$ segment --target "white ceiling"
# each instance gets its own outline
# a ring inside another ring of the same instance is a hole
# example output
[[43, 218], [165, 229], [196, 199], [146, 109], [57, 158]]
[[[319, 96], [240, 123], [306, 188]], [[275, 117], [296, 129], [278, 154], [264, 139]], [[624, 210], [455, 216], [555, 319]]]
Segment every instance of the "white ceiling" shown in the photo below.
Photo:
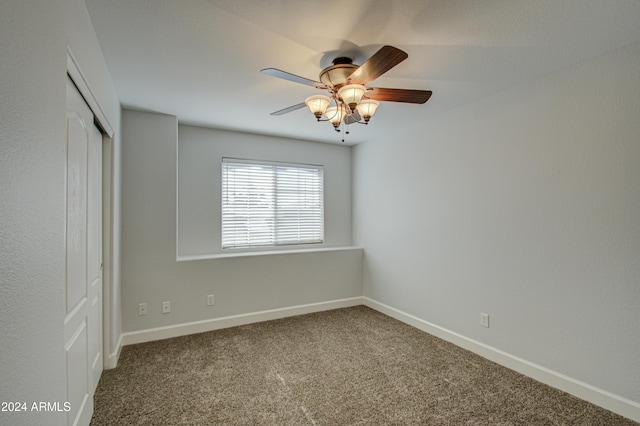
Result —
[[360, 143], [375, 135], [391, 138], [399, 127], [420, 126], [425, 118], [545, 74], [640, 40], [640, 0], [329, 0], [317, 1], [295, 0], [85, 0], [122, 104], [126, 107], [175, 115], [183, 123], [337, 143], [342, 139], [328, 123], [318, 123], [306, 108], [281, 116], [269, 116], [271, 112], [302, 102], [307, 96], [321, 92], [314, 88], [260, 74], [262, 68], [273, 67], [317, 81], [320, 69], [329, 65], [335, 56], [350, 56], [359, 65], [386, 43], [407, 51], [409, 58], [367, 86], [432, 90], [434, 94], [425, 105], [384, 102], [368, 126], [352, 125], [346, 144]]

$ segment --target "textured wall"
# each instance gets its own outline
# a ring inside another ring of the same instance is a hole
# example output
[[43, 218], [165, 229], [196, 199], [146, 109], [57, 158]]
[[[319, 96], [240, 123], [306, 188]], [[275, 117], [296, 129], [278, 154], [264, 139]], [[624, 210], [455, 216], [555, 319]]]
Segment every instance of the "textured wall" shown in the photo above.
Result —
[[[439, 326], [625, 398], [640, 403], [640, 183], [640, 45], [636, 44], [487, 98], [416, 125], [393, 140], [373, 140], [354, 148], [354, 243], [365, 247], [364, 295]], [[491, 328], [479, 327], [479, 312], [490, 313]]]
[[178, 224], [178, 254], [182, 256], [189, 255], [206, 255], [222, 253], [220, 229], [221, 217], [221, 162], [223, 157], [324, 165], [324, 197], [325, 243], [313, 247], [342, 247], [351, 245], [351, 147], [232, 132], [180, 125], [179, 129]]
[[[82, 0], [55, 0], [46, 2], [2, 1], [0, 17], [0, 118], [0, 271], [0, 400], [32, 403], [42, 401], [63, 403], [66, 399], [64, 370], [63, 329], [65, 262], [65, 98], [67, 46], [74, 51], [80, 65], [87, 64], [86, 75], [114, 128], [118, 131], [119, 105]], [[66, 424], [66, 413], [34, 412], [12, 414], [1, 412], [0, 424]]]
[[[361, 251], [346, 251], [267, 255], [247, 257], [176, 262], [176, 204], [177, 120], [173, 116], [125, 110], [123, 114], [123, 226], [122, 249], [123, 323], [124, 331], [135, 331], [196, 321], [353, 297], [362, 296]], [[210, 138], [206, 143], [222, 145], [225, 155], [237, 155], [240, 151], [276, 155], [284, 149], [309, 153], [310, 148], [296, 147], [294, 142], [286, 143], [267, 137], [187, 127], [180, 127], [180, 134], [191, 133], [200, 143], [202, 134]], [[210, 186], [219, 185], [219, 174], [211, 181], [207, 181], [209, 175], [200, 160], [210, 155], [210, 166], [213, 170], [220, 160], [206, 149], [191, 163], [181, 163], [181, 168], [192, 168], [203, 172], [197, 176]], [[330, 149], [337, 155], [350, 156], [348, 149], [311, 142], [320, 152]], [[219, 222], [212, 218], [208, 223], [199, 222], [200, 232], [205, 233]], [[137, 316], [137, 305], [142, 302], [148, 302], [148, 315]], [[171, 314], [161, 314], [162, 301], [171, 301]], [[214, 293], [216, 302], [214, 307], [206, 306], [206, 295]], [[351, 224], [349, 197], [343, 209], [349, 212], [344, 221]], [[343, 162], [347, 169], [339, 172], [350, 179], [350, 161]], [[201, 194], [203, 203], [209, 203], [210, 194]], [[191, 206], [199, 209], [198, 201], [194, 199]], [[285, 153], [286, 158], [294, 158], [292, 152]]]
[[[63, 323], [65, 256], [64, 246], [65, 236], [65, 87], [66, 49], [64, 36], [63, 1], [54, 1], [38, 5], [15, 1], [3, 4], [0, 19], [0, 44], [2, 56], [0, 63], [0, 162], [0, 216], [0, 266], [0, 333], [2, 341], [0, 349], [0, 401], [26, 401], [30, 409], [32, 401], [64, 401], [65, 393], [63, 339]], [[62, 424], [65, 416], [48, 413], [4, 413], [0, 414], [0, 424]], [[52, 78], [52, 70], [57, 70], [60, 78]], [[43, 49], [43, 38], [47, 39], [47, 47]]]

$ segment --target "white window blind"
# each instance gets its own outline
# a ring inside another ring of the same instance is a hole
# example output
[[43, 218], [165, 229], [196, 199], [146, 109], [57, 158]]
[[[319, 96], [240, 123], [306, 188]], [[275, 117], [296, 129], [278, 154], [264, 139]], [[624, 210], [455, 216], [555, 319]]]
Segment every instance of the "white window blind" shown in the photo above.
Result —
[[222, 248], [233, 248], [301, 244], [322, 243], [324, 238], [323, 195], [323, 168], [319, 166], [296, 164], [270, 163], [224, 158], [222, 164]]

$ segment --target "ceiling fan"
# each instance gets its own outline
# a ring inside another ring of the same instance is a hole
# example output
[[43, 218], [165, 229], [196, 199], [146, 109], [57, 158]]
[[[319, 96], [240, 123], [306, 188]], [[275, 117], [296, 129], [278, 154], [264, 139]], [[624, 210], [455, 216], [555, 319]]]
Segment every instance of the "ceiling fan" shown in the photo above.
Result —
[[333, 60], [333, 65], [323, 69], [319, 76], [320, 81], [315, 81], [273, 68], [262, 69], [261, 73], [327, 91], [329, 95], [315, 95], [308, 97], [304, 102], [270, 113], [277, 116], [285, 114], [307, 106], [314, 115], [318, 121], [329, 121], [336, 131], [340, 131], [340, 124], [348, 125], [355, 123], [367, 124], [376, 111], [379, 105], [379, 101], [384, 101], [423, 104], [431, 97], [432, 91], [385, 88], [366, 88], [366, 84], [377, 78], [407, 58], [409, 54], [392, 46], [385, 45], [368, 59], [360, 66], [353, 64], [350, 57], [338, 57]]

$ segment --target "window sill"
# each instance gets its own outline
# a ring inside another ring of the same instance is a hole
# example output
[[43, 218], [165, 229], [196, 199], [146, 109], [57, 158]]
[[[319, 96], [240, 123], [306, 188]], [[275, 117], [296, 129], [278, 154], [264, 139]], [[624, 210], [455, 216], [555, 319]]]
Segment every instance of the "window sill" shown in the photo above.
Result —
[[344, 247], [315, 248], [311, 249], [298, 249], [276, 250], [254, 251], [215, 254], [205, 255], [197, 255], [177, 256], [176, 260], [179, 262], [186, 261], [206, 260], [213, 259], [240, 258], [244, 257], [263, 256], [293, 254], [301, 254], [323, 252], [345, 251], [352, 250], [362, 250], [362, 247], [352, 246], [348, 246]]

